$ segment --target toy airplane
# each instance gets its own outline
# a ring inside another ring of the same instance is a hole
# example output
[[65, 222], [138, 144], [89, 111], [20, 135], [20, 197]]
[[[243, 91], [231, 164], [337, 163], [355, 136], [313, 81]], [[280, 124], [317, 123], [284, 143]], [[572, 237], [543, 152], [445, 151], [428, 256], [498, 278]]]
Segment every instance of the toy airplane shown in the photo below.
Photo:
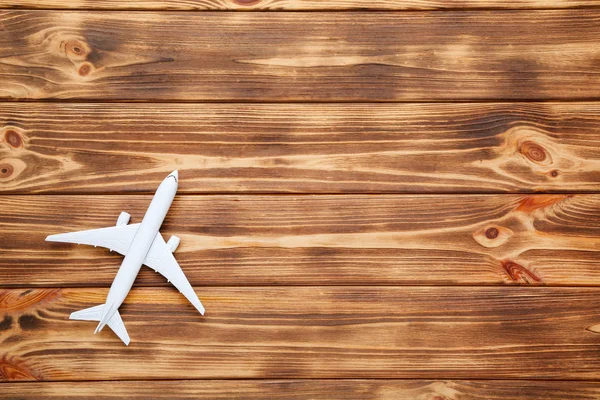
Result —
[[172, 254], [179, 245], [180, 239], [174, 235], [166, 243], [159, 230], [175, 196], [178, 185], [178, 171], [174, 171], [164, 179], [158, 188], [141, 223], [128, 225], [130, 215], [125, 212], [120, 213], [115, 227], [82, 231], [47, 236], [46, 241], [84, 244], [104, 247], [117, 252], [125, 256], [107, 295], [106, 303], [72, 313], [69, 319], [100, 321], [94, 333], [99, 332], [107, 324], [126, 345], [131, 341], [118, 311], [129, 292], [143, 264], [160, 273], [182, 293], [203, 316], [205, 310], [177, 262]]

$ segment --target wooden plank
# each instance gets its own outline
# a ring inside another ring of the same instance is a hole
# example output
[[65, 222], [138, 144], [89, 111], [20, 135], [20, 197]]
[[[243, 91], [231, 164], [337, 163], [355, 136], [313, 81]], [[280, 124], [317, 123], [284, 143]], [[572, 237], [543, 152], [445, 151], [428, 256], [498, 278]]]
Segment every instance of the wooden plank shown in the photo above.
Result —
[[[464, 196], [390, 196], [355, 195], [351, 196], [177, 196], [162, 229], [165, 239], [174, 234], [182, 238], [176, 256], [193, 285], [334, 285], [371, 284], [376, 285], [471, 284], [599, 285], [600, 217], [600, 195]], [[139, 222], [150, 201], [150, 196], [40, 196], [0, 196], [0, 286], [109, 286], [123, 257], [100, 248], [44, 242], [48, 234], [112, 226], [122, 210], [130, 211], [133, 222]], [[140, 285], [166, 284], [163, 279], [145, 267], [137, 280]]]
[[437, 381], [414, 380], [236, 380], [133, 381], [77, 382], [3, 383], [0, 398], [10, 398], [43, 400], [64, 399], [72, 398], [86, 400], [133, 399], [164, 398], [176, 400], [181, 399], [242, 399], [255, 400], [288, 399], [297, 400], [301, 399], [328, 400], [332, 398], [381, 400], [447, 399], [474, 400], [596, 400], [600, 394], [600, 382], [548, 381]]
[[179, 190], [183, 193], [248, 192], [463, 192], [600, 191], [600, 103], [432, 104], [211, 104], [44, 104], [0, 103], [0, 191], [6, 193], [153, 193], [159, 181], [174, 169], [179, 168], [182, 178]]
[[595, 0], [519, 0], [508, 2], [500, 0], [375, 0], [367, 3], [361, 0], [209, 0], [130, 0], [125, 2], [114, 0], [0, 0], [0, 8], [59, 9], [112, 10], [234, 10], [250, 11], [255, 10], [284, 11], [321, 10], [439, 10], [474, 9], [558, 9], [588, 7], [599, 6]]
[[174, 288], [141, 288], [131, 292], [120, 312], [133, 342], [127, 348], [107, 329], [94, 336], [94, 323], [68, 320], [69, 312], [104, 302], [108, 289], [32, 289], [4, 290], [0, 299], [4, 312], [1, 353], [3, 380], [86, 380], [266, 378], [322, 378], [509, 379], [580, 379], [597, 380], [600, 376], [599, 352], [600, 292], [597, 288], [443, 287], [317, 287], [202, 288], [199, 293], [208, 311], [203, 318]]
[[388, 13], [384, 12], [328, 13], [311, 12], [261, 13], [72, 12], [68, 11], [7, 11], [0, 13], [0, 99], [57, 99], [235, 101], [411, 101], [527, 99], [599, 99], [600, 9], [544, 11]]

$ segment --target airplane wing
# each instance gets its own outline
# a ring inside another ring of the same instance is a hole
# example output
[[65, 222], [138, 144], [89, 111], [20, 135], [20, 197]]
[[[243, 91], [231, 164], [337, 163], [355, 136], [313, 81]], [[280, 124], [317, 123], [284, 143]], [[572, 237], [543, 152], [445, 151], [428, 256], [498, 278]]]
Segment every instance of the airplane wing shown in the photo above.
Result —
[[203, 316], [205, 310], [189, 282], [174, 257], [170, 248], [164, 240], [159, 232], [154, 240], [152, 245], [144, 261], [144, 264], [158, 272], [162, 275], [182, 293]]
[[122, 255], [126, 255], [140, 224], [132, 224], [130, 225], [116, 226], [98, 229], [73, 232], [61, 234], [51, 235], [46, 238], [46, 241], [82, 244], [104, 247], [112, 251], [115, 251]]
[[[123, 225], [99, 229], [89, 230], [47, 236], [46, 241], [74, 243], [105, 247], [110, 250], [115, 251], [122, 255], [126, 254], [136, 234], [140, 224], [133, 224], [129, 225]], [[144, 264], [160, 273], [180, 291], [196, 308], [203, 316], [205, 310], [186, 277], [175, 259], [169, 246], [164, 240], [159, 232], [153, 242], [144, 262]]]

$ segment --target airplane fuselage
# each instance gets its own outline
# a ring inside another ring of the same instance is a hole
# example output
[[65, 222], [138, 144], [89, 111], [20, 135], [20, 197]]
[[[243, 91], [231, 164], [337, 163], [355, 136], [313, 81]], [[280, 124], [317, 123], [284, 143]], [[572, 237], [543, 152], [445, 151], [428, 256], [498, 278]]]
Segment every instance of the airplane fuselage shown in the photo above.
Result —
[[111, 317], [114, 312], [119, 308], [127, 296], [159, 231], [176, 194], [178, 185], [177, 177], [173, 173], [164, 179], [158, 188], [145, 214], [134, 238], [126, 254], [111, 286], [106, 301], [107, 308], [104, 309], [98, 326], [96, 331], [101, 330]]

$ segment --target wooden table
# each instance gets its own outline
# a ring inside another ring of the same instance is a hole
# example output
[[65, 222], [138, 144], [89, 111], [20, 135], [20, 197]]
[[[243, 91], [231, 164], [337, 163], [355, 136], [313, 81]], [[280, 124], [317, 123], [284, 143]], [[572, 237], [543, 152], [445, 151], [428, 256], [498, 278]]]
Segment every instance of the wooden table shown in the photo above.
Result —
[[[88, 398], [243, 399], [599, 399], [600, 391], [600, 3], [594, 0], [344, 0], [0, 0], [0, 305], [0, 398], [39, 399]], [[142, 271], [121, 312], [133, 342], [126, 348], [109, 329], [93, 336], [93, 324], [67, 320], [72, 311], [102, 303], [122, 257], [99, 248], [45, 243], [47, 234], [111, 226], [124, 209], [138, 223], [160, 181], [174, 168], [180, 171], [180, 190], [161, 232], [167, 237], [174, 233], [182, 238], [176, 257], [208, 310], [202, 318], [173, 287], [148, 269]]]

